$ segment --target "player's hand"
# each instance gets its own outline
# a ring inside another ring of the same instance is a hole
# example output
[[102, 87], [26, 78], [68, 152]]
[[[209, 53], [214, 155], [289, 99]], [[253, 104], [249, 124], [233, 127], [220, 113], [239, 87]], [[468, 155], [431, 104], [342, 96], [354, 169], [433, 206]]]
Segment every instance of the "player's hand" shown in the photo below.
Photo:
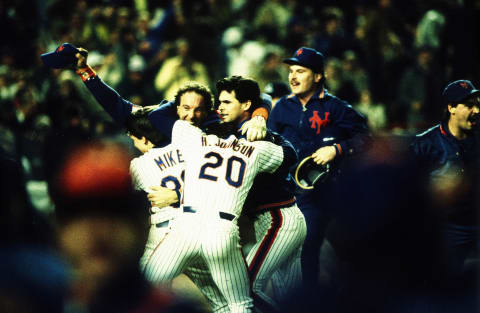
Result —
[[88, 51], [85, 49], [80, 47], [78, 48], [79, 52], [75, 56], [77, 59], [76, 68], [74, 69], [79, 69], [87, 67], [87, 65]]
[[327, 164], [328, 163], [333, 160], [336, 156], [336, 150], [334, 146], [327, 146], [319, 148], [316, 152], [315, 151], [312, 155], [313, 160], [316, 164], [323, 165]]
[[255, 116], [248, 121], [244, 123], [240, 129], [240, 131], [242, 135], [246, 135], [247, 140], [251, 141], [260, 140], [264, 139], [266, 135], [266, 131], [267, 129], [266, 124], [266, 120], [261, 116]]
[[170, 189], [158, 186], [151, 186], [153, 187], [149, 187], [150, 191], [147, 196], [152, 205], [153, 206], [161, 208], [164, 207], [168, 206], [175, 203], [179, 201], [177, 194], [175, 191]]

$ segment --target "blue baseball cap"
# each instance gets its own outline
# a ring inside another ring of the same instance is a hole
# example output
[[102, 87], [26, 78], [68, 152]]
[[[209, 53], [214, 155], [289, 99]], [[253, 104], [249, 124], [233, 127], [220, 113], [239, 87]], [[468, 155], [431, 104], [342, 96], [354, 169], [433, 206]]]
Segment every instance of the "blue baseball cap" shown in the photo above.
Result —
[[75, 54], [80, 51], [73, 45], [69, 43], [64, 43], [58, 47], [54, 52], [52, 52], [41, 54], [41, 58], [43, 62], [47, 67], [59, 69], [64, 68], [70, 65], [73, 65], [76, 61]]
[[292, 65], [298, 65], [306, 67], [312, 70], [317, 73], [323, 73], [324, 69], [324, 58], [323, 54], [316, 50], [312, 48], [304, 47], [300, 47], [294, 54], [292, 58], [284, 59], [284, 63]]
[[442, 95], [448, 103], [457, 103], [475, 94], [480, 93], [480, 90], [477, 90], [469, 80], [458, 80], [448, 84], [443, 91]]

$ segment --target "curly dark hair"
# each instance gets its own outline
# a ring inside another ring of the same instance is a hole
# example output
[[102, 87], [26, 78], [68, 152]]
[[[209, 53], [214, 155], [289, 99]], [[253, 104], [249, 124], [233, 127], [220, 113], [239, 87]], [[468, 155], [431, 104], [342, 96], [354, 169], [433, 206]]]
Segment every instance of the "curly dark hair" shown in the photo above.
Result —
[[199, 83], [195, 82], [189, 82], [184, 85], [180, 88], [178, 90], [174, 98], [174, 104], [178, 107], [180, 104], [180, 100], [183, 94], [190, 92], [194, 92], [198, 94], [203, 97], [204, 101], [204, 106], [208, 114], [214, 110], [213, 99], [213, 95], [209, 88]]

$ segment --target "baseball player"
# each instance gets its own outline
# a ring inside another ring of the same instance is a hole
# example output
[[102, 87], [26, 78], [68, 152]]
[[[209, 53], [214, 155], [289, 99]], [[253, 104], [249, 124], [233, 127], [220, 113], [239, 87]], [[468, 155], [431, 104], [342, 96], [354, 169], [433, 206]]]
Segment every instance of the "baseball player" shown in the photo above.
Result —
[[[119, 125], [123, 125], [132, 113], [141, 108], [122, 98], [119, 94], [103, 82], [87, 64], [88, 51], [81, 48], [77, 48], [70, 44], [64, 44], [54, 52], [47, 54], [45, 60], [42, 54], [42, 59], [47, 66], [58, 68], [64, 68], [73, 64], [76, 69], [76, 73], [81, 77], [87, 87], [92, 93], [99, 103]], [[210, 92], [206, 87], [193, 83], [185, 86], [178, 91], [174, 102], [161, 101], [161, 107], [173, 109], [175, 116], [190, 123], [200, 125], [207, 124], [219, 119], [215, 114], [210, 114], [212, 106], [212, 96]], [[224, 301], [218, 291], [209, 292], [210, 286], [215, 284], [210, 283], [207, 276], [208, 271], [202, 269], [199, 264], [197, 268], [190, 267], [185, 274], [190, 277], [206, 297], [212, 306], [212, 309], [217, 312], [222, 312], [226, 306]], [[193, 98], [185, 98], [181, 102], [182, 94], [192, 92], [199, 96], [200, 101], [192, 101]], [[261, 129], [243, 128], [247, 135], [258, 136], [262, 131]], [[261, 107], [256, 110], [260, 116], [267, 113], [272, 103], [264, 102], [265, 108]], [[156, 125], [155, 114], [149, 114], [148, 118], [152, 125]], [[165, 234], [161, 231], [157, 231], [152, 238], [157, 240]], [[157, 146], [162, 146], [169, 145], [169, 139], [161, 142], [157, 142]], [[142, 262], [146, 260], [149, 252], [148, 248]], [[70, 54], [64, 54], [67, 50]]]
[[[104, 83], [87, 63], [88, 51], [82, 48], [75, 48], [76, 52], [73, 60], [76, 71], [97, 101], [114, 120], [121, 125], [129, 114], [139, 107], [124, 99], [114, 90], [109, 86]], [[207, 88], [202, 88], [197, 91], [203, 96], [203, 100], [199, 103], [180, 103], [180, 98], [185, 90], [190, 84], [186, 84], [187, 87], [180, 88], [176, 95], [175, 100], [172, 102], [165, 100], [161, 101], [160, 105], [169, 105], [174, 107], [180, 119], [185, 120], [193, 124], [198, 125], [203, 128], [213, 122], [218, 121], [218, 117], [210, 110], [212, 106], [212, 96]], [[248, 140], [252, 140], [259, 139], [264, 133], [266, 126], [266, 120], [271, 109], [271, 97], [266, 94], [262, 96], [265, 100], [253, 111], [252, 116], [259, 116], [263, 117], [263, 122], [252, 123], [248, 123], [241, 129], [242, 134], [246, 134]], [[156, 128], [158, 124], [155, 118], [155, 114], [150, 114], [149, 119]], [[55, 53], [60, 54], [56, 57], [65, 57], [57, 49]]]
[[[170, 144], [162, 147], [161, 144], [164, 140], [163, 136], [153, 128], [148, 118], [149, 109], [140, 109], [131, 114], [127, 119], [125, 124], [129, 137], [133, 140], [135, 147], [144, 154], [131, 161], [130, 170], [135, 188], [147, 192], [154, 186], [160, 185], [163, 189], [162, 207], [152, 206], [150, 220], [151, 225], [145, 251], [140, 261], [140, 266], [143, 270], [153, 251], [163, 240], [175, 223], [175, 216], [179, 213], [178, 204], [179, 195], [183, 187], [184, 160], [181, 152]], [[228, 312], [228, 304], [216, 286], [204, 262], [200, 260], [186, 269], [185, 273], [200, 290], [207, 300], [213, 312]]]
[[[371, 138], [365, 118], [345, 102], [330, 94], [325, 87], [324, 62], [324, 56], [313, 48], [301, 47], [294, 54], [292, 58], [283, 61], [289, 65], [289, 84], [293, 94], [282, 97], [276, 104], [269, 117], [267, 124], [268, 128], [284, 136], [295, 148], [301, 161], [310, 155], [317, 164], [324, 165], [328, 163], [332, 165], [337, 165], [348, 158], [366, 150], [369, 145]], [[304, 282], [308, 285], [317, 285], [319, 275], [319, 253], [327, 226], [335, 207], [335, 190], [333, 185], [335, 175], [330, 175], [331, 179], [321, 187], [308, 191], [299, 191], [295, 194], [298, 205], [307, 220], [307, 235], [302, 250], [302, 270]]]
[[169, 201], [165, 199], [166, 205], [159, 207], [151, 207], [150, 212], [150, 220], [151, 224], [149, 236], [144, 254], [141, 260], [141, 268], [143, 269], [146, 261], [156, 246], [168, 232], [171, 226], [170, 224], [178, 210], [178, 201], [175, 195], [180, 193], [183, 184], [182, 173], [184, 169], [184, 161], [179, 150], [170, 145], [162, 146], [164, 138], [157, 132], [152, 127], [148, 127], [149, 123], [146, 110], [141, 109], [130, 115], [126, 120], [125, 124], [128, 136], [132, 139], [134, 145], [143, 155], [133, 159], [130, 164], [130, 170], [135, 188], [147, 192], [153, 186], [160, 186], [172, 192], [175, 196]]
[[[262, 174], [258, 175], [250, 191], [244, 207], [245, 213], [254, 220], [254, 227], [256, 242], [250, 250], [246, 258], [251, 282], [255, 306], [264, 312], [278, 310], [277, 303], [264, 292], [267, 283], [272, 277], [272, 284], [276, 298], [280, 299], [285, 297], [288, 292], [300, 285], [301, 279], [300, 257], [301, 249], [306, 233], [306, 225], [303, 215], [296, 205], [293, 194], [294, 184], [287, 167], [272, 174]], [[236, 105], [240, 103], [257, 102], [260, 94], [258, 84], [253, 80], [237, 76], [233, 76], [218, 81], [216, 87], [219, 99], [218, 113], [224, 123], [234, 123], [237, 128], [242, 126], [249, 119], [248, 115], [242, 120], [234, 120]], [[269, 132], [265, 140], [269, 140], [281, 146], [287, 146], [293, 150], [292, 145], [277, 134]]]
[[[225, 140], [213, 135], [206, 135], [199, 129], [182, 121], [178, 121], [165, 114], [163, 120], [163, 134], [168, 135], [171, 129], [172, 144], [182, 146], [182, 153], [186, 160], [185, 182], [182, 200], [183, 213], [177, 219], [182, 220], [172, 232], [156, 250], [147, 264], [146, 273], [148, 279], [158, 282], [167, 282], [181, 273], [188, 264], [200, 258], [205, 259], [216, 283], [229, 303], [230, 312], [250, 312], [252, 305], [247, 268], [239, 246], [239, 238], [237, 222], [248, 191], [253, 184], [253, 180], [259, 172], [273, 172], [281, 166], [288, 168], [296, 160], [295, 151], [263, 141], [250, 143], [243, 139], [239, 139], [232, 135]], [[233, 120], [241, 120], [245, 118], [252, 105], [250, 101], [242, 103], [237, 102], [235, 110], [230, 115]], [[198, 97], [192, 93], [186, 93], [182, 97]], [[182, 230], [180, 226], [188, 228]], [[184, 235], [187, 231], [189, 236]]]
[[436, 282], [447, 288], [456, 288], [462, 285], [468, 279], [465, 275], [466, 259], [471, 255], [477, 257], [480, 250], [480, 223], [478, 217], [478, 174], [480, 170], [480, 139], [479, 135], [480, 115], [480, 91], [468, 80], [456, 80], [448, 84], [442, 93], [445, 117], [440, 123], [415, 137], [410, 146], [410, 151], [417, 164], [430, 175], [430, 188], [435, 209], [439, 214], [441, 223], [442, 243], [445, 250], [446, 271], [435, 277]]

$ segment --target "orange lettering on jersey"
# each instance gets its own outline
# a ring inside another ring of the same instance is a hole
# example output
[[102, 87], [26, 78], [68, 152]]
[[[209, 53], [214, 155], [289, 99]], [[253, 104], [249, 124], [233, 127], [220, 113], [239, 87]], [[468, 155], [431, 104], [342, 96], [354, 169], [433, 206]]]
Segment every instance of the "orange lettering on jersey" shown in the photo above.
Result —
[[316, 133], [317, 135], [321, 133], [320, 132], [321, 127], [325, 127], [330, 121], [328, 118], [330, 114], [330, 112], [325, 112], [325, 118], [322, 120], [318, 114], [318, 111], [313, 111], [313, 115], [309, 120], [311, 123], [311, 128], [313, 129], [317, 128]]

